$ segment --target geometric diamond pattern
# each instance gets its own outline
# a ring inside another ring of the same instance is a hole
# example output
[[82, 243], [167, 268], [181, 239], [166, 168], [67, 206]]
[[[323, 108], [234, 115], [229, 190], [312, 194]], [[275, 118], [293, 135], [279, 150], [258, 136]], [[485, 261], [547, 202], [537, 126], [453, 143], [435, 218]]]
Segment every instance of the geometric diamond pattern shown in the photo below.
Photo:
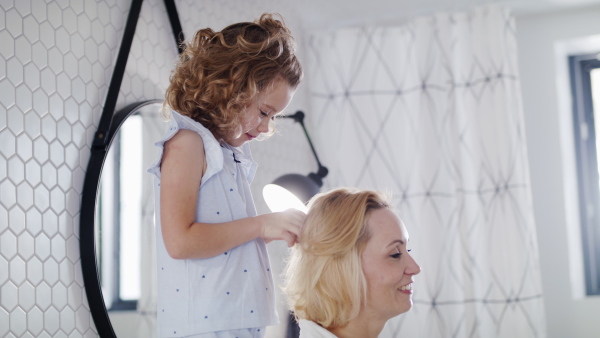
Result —
[[424, 270], [416, 278], [413, 310], [388, 322], [381, 337], [544, 337], [546, 328], [524, 130], [524, 121], [518, 75], [514, 16], [501, 7], [488, 6], [461, 13], [444, 13], [414, 19], [402, 26], [388, 27], [346, 28], [310, 37], [307, 79], [310, 83], [316, 145], [331, 174], [324, 181], [327, 186], [355, 186], [392, 192], [395, 205], [409, 230], [414, 257]]

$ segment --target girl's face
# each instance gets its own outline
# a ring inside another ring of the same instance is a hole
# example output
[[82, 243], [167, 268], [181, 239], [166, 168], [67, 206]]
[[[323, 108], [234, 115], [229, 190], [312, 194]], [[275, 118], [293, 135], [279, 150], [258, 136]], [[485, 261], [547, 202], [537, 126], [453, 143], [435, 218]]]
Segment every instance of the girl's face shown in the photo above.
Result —
[[372, 211], [368, 218], [367, 225], [371, 233], [371, 237], [367, 243], [361, 258], [363, 271], [367, 282], [367, 301], [361, 310], [374, 319], [387, 320], [409, 310], [412, 306], [412, 290], [413, 276], [420, 272], [420, 267], [411, 256], [407, 248], [408, 234], [404, 225], [395, 213], [388, 209], [384, 208]]
[[264, 92], [258, 95], [246, 109], [242, 119], [240, 127], [232, 135], [225, 137], [225, 141], [230, 145], [234, 147], [238, 147], [251, 140], [257, 137], [261, 134], [269, 131], [269, 122], [277, 114], [285, 110], [285, 109], [291, 101], [296, 90], [292, 88], [283, 80], [277, 80], [273, 85], [268, 87]]

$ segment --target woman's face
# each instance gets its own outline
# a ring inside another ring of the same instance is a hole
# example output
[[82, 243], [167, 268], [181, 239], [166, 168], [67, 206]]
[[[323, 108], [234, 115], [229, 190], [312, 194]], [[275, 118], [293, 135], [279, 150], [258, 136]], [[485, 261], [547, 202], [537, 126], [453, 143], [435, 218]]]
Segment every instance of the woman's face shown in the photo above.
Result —
[[405, 312], [412, 308], [412, 290], [413, 276], [420, 272], [420, 267], [411, 256], [407, 249], [408, 234], [404, 225], [395, 213], [388, 209], [384, 208], [372, 211], [368, 217], [367, 224], [371, 233], [371, 238], [367, 243], [361, 258], [363, 270], [367, 284], [367, 301], [362, 310], [378, 319], [386, 320]]
[[242, 119], [241, 124], [237, 131], [230, 136], [225, 138], [225, 141], [232, 146], [238, 147], [251, 140], [257, 137], [261, 134], [269, 131], [269, 121], [277, 114], [285, 110], [285, 109], [292, 100], [295, 90], [282, 80], [277, 80], [273, 85], [268, 87], [264, 92], [258, 95], [246, 109]]

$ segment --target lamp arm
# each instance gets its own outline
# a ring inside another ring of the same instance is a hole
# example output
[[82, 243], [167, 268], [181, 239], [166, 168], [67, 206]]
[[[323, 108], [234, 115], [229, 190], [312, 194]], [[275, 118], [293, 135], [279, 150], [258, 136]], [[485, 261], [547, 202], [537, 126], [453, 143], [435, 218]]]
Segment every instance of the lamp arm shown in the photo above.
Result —
[[328, 169], [322, 165], [319, 159], [313, 144], [304, 123], [304, 119], [305, 115], [302, 111], [298, 111], [292, 115], [282, 115], [278, 117], [283, 118], [291, 118], [296, 122], [300, 123], [301, 126], [308, 141], [310, 147], [317, 163], [319, 167], [317, 175], [323, 178], [328, 174]]

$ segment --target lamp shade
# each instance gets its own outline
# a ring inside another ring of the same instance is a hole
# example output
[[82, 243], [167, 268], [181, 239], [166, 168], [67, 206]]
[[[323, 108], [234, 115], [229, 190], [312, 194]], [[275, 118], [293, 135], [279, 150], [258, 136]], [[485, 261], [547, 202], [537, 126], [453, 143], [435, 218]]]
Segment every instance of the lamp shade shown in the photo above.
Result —
[[306, 203], [315, 195], [319, 192], [321, 183], [316, 181], [313, 175], [306, 176], [298, 174], [287, 174], [278, 178], [270, 184], [266, 185], [263, 189], [263, 196], [268, 207], [273, 212], [283, 211], [290, 208], [294, 208], [306, 212]]

